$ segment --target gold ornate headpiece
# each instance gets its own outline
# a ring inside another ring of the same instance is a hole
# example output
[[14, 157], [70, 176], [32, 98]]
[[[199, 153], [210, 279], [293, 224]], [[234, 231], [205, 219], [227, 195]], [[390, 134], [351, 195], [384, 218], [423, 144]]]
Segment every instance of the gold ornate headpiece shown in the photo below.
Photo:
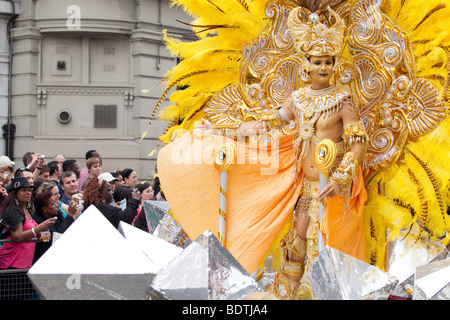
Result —
[[329, 8], [330, 13], [333, 15], [336, 21], [334, 25], [329, 28], [321, 22], [318, 14], [312, 13], [307, 9], [303, 7], [295, 7], [290, 13], [287, 22], [290, 31], [293, 38], [296, 50], [302, 54], [313, 56], [322, 56], [326, 55], [335, 56], [341, 53], [344, 42], [345, 24], [343, 20], [336, 12]]

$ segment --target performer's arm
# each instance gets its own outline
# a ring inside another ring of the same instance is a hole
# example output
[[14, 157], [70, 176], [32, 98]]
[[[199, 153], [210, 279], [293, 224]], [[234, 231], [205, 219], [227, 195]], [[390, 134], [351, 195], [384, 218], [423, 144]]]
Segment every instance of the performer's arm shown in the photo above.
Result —
[[368, 140], [368, 137], [362, 122], [360, 118], [358, 110], [354, 104], [355, 102], [351, 100], [345, 100], [341, 110], [343, 126], [343, 138], [346, 143], [350, 146], [351, 152], [355, 155], [355, 159], [357, 160], [359, 165], [361, 165], [365, 158]]
[[241, 136], [252, 136], [265, 131], [267, 125], [272, 128], [276, 128], [280, 127], [289, 122], [295, 119], [295, 117], [290, 107], [291, 101], [289, 97], [282, 105], [266, 113], [261, 115], [261, 120], [257, 121], [250, 121], [242, 123], [240, 127], [240, 132]]
[[341, 109], [343, 129], [343, 138], [350, 147], [350, 151], [344, 155], [344, 157], [336, 171], [332, 173], [329, 179], [329, 183], [319, 195], [319, 201], [327, 197], [333, 197], [345, 190], [349, 191], [354, 180], [356, 179], [359, 166], [364, 162], [367, 147], [368, 139], [367, 133], [365, 131], [357, 110], [354, 105], [352, 100], [345, 100]]

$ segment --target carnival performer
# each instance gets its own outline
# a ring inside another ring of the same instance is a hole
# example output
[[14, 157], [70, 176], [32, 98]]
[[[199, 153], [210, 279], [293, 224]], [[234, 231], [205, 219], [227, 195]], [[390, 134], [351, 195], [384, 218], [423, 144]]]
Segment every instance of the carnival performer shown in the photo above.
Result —
[[[192, 28], [195, 33], [204, 35], [194, 42], [166, 36], [167, 48], [183, 61], [167, 73], [167, 88], [155, 105], [148, 127], [173, 87], [184, 87], [170, 95], [171, 104], [158, 117], [170, 122], [159, 139], [167, 145], [158, 154], [158, 168], [161, 184], [174, 217], [193, 241], [208, 228], [248, 272], [267, 285], [265, 276], [278, 272], [272, 290], [281, 300], [308, 297], [307, 271], [314, 259], [315, 225], [324, 243], [388, 272], [391, 262], [388, 248], [400, 239], [411, 238], [417, 247], [424, 241], [435, 241], [447, 246], [450, 225], [447, 210], [449, 201], [448, 156], [449, 143], [448, 93], [450, 80], [448, 76], [448, 20], [450, 8], [438, 0], [423, 1], [329, 0], [261, 0], [245, 1], [223, 0], [219, 2], [178, 0], [173, 2], [194, 17]], [[339, 154], [331, 170], [325, 171], [321, 163], [312, 163], [312, 153], [333, 140]], [[329, 86], [314, 86], [321, 74], [314, 64], [317, 57], [331, 57], [336, 80]], [[344, 39], [340, 30], [340, 19], [328, 11], [329, 6], [346, 22], [345, 46], [342, 54], [331, 45]], [[319, 188], [306, 181], [315, 181], [320, 174], [313, 169], [320, 169], [328, 179], [328, 187], [316, 198]], [[298, 14], [302, 23], [287, 22], [289, 13], [299, 6], [310, 9]], [[320, 207], [321, 224], [317, 225], [314, 215], [319, 199], [326, 200], [326, 208]], [[314, 41], [334, 54], [306, 51]], [[210, 123], [212, 130], [195, 130], [203, 117], [206, 129]], [[298, 76], [300, 65], [303, 80], [311, 82], [305, 87]], [[222, 168], [215, 167], [217, 159], [227, 165]], [[345, 161], [352, 157], [354, 161], [345, 166]], [[364, 229], [361, 223], [364, 206]], [[226, 179], [227, 191], [221, 187]], [[226, 211], [221, 210], [224, 198]], [[336, 37], [326, 37], [332, 31]]]
[[[362, 214], [365, 194], [360, 166], [363, 164], [367, 136], [358, 115], [358, 109], [350, 94], [331, 85], [330, 81], [337, 66], [337, 59], [343, 47], [345, 25], [341, 18], [333, 11], [336, 22], [333, 27], [328, 28], [320, 22], [317, 15], [302, 7], [298, 7], [289, 15], [289, 27], [299, 53], [304, 54], [303, 78], [310, 77], [311, 85], [298, 90], [282, 106], [262, 115], [259, 120], [243, 123], [239, 131], [240, 135], [247, 136], [253, 134], [255, 129], [268, 128], [275, 130], [285, 122], [296, 119], [300, 128], [297, 134], [280, 138], [277, 142], [278, 148], [263, 157], [259, 152], [260, 146], [248, 144], [241, 149], [242, 142], [236, 141], [238, 153], [243, 151], [249, 159], [256, 153], [263, 164], [278, 156], [278, 172], [272, 175], [262, 175], [260, 164], [236, 164], [229, 173], [229, 184], [227, 216], [227, 248], [249, 272], [253, 272], [291, 215], [296, 204], [295, 226], [282, 242], [282, 249], [287, 255], [281, 265], [274, 287], [274, 293], [281, 299], [307, 298], [311, 292], [299, 287], [299, 280], [317, 256], [317, 241], [319, 225], [317, 219], [319, 200], [328, 198], [322, 229], [326, 239], [326, 244], [362, 260], [365, 256], [363, 218]], [[213, 194], [219, 184], [212, 162], [205, 158], [205, 148], [217, 141], [212, 135], [195, 130], [161, 149], [158, 159], [162, 187], [177, 219], [190, 237], [194, 238], [207, 229], [217, 229], [217, 211], [213, 209], [218, 202]], [[319, 196], [318, 187], [319, 172], [314, 163], [314, 153], [316, 142], [328, 138], [337, 143], [338, 157], [330, 175], [329, 183]], [[180, 174], [186, 177], [199, 197], [197, 203], [192, 201], [192, 192], [180, 192], [179, 183]], [[185, 159], [204, 156], [200, 161], [192, 160], [196, 165], [179, 160], [183, 153]], [[195, 151], [197, 145], [204, 148]], [[308, 264], [305, 269], [305, 255]]]
[[[363, 212], [365, 192], [361, 167], [364, 161], [368, 139], [358, 112], [359, 108], [350, 93], [336, 87], [332, 81], [333, 75], [339, 64], [338, 59], [343, 49], [345, 24], [335, 12], [331, 11], [336, 21], [333, 27], [328, 28], [319, 21], [319, 16], [302, 7], [297, 7], [291, 11], [287, 22], [298, 53], [304, 57], [301, 73], [302, 80], [310, 84], [294, 92], [282, 106], [265, 115], [256, 123], [248, 122], [241, 125], [241, 133], [245, 136], [254, 134], [253, 130], [260, 130], [267, 126], [273, 130], [295, 119], [300, 128], [294, 146], [297, 157], [301, 164], [303, 179], [303, 191], [294, 211], [294, 227], [281, 243], [281, 269], [274, 280], [273, 291], [277, 297], [284, 299], [308, 299], [312, 293], [305, 273], [318, 255], [318, 238], [319, 228], [325, 235], [327, 244], [362, 260], [365, 260], [365, 244], [363, 222]], [[328, 183], [323, 190], [319, 190], [320, 173], [315, 163], [315, 150], [318, 143], [325, 139], [331, 139], [337, 146], [337, 157], [327, 173]], [[319, 225], [319, 202], [328, 198], [323, 224]]]

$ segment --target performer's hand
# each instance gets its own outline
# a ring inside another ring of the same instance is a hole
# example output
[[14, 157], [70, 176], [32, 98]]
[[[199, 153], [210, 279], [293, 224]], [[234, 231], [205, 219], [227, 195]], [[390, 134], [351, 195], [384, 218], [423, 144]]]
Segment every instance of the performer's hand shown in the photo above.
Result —
[[265, 133], [264, 125], [262, 122], [258, 121], [249, 121], [247, 122], [243, 122], [238, 130], [240, 130], [240, 134], [245, 137], [257, 135]]
[[318, 197], [318, 200], [321, 201], [326, 198], [329, 197], [333, 197], [337, 196], [340, 192], [340, 189], [337, 183], [330, 181], [326, 186], [320, 193]]
[[202, 121], [203, 123], [194, 127], [194, 130], [201, 130], [205, 133], [207, 134], [211, 134], [213, 126], [211, 122], [203, 118]]

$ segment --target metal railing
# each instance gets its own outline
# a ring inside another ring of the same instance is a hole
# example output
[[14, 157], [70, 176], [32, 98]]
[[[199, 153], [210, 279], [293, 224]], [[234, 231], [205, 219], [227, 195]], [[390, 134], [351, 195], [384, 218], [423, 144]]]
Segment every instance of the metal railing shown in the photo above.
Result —
[[29, 269], [10, 269], [6, 270], [0, 270], [0, 300], [40, 300], [39, 296], [35, 290], [27, 274]]
[[[35, 290], [27, 274], [29, 269], [9, 269], [7, 270], [0, 270], [0, 300], [41, 300], [38, 294]], [[0, 245], [15, 242], [11, 239], [0, 240]], [[28, 242], [41, 242], [41, 239], [33, 239]]]

